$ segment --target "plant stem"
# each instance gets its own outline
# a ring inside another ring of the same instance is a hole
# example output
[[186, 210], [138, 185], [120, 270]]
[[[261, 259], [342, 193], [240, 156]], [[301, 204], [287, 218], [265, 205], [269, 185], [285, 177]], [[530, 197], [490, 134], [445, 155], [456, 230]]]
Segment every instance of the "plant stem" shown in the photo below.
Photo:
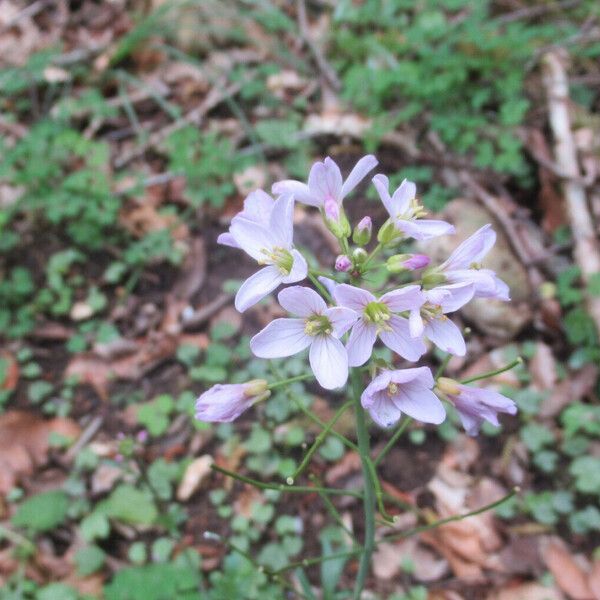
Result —
[[362, 265], [363, 271], [367, 267], [372, 260], [383, 248], [383, 244], [379, 243], [378, 243], [371, 253], [368, 256]]
[[514, 360], [510, 363], [501, 368], [478, 375], [461, 381], [462, 384], [466, 384], [498, 375], [511, 369], [518, 365], [523, 363], [523, 359], [519, 356]]
[[333, 299], [325, 287], [321, 283], [315, 275], [309, 270], [308, 276], [312, 282], [317, 288], [321, 294], [328, 302], [333, 303]]
[[306, 373], [301, 375], [300, 375], [289, 378], [279, 381], [273, 383], [268, 385], [268, 389], [271, 390], [291, 384], [297, 382], [302, 381], [313, 378], [313, 373]]
[[441, 377], [444, 373], [447, 366], [452, 357], [452, 355], [448, 353], [444, 358], [437, 370], [435, 376], [436, 380]]
[[374, 492], [376, 484], [374, 480], [369, 456], [370, 452], [370, 443], [366, 420], [366, 416], [360, 400], [361, 392], [361, 378], [359, 370], [351, 369], [352, 389], [355, 404], [356, 426], [359, 453], [361, 457], [364, 482], [364, 493], [363, 498], [365, 529], [363, 547], [354, 589], [353, 600], [359, 600], [370, 568], [371, 559], [375, 544], [375, 497]]
[[392, 436], [388, 441], [377, 457], [373, 460], [373, 464], [375, 467], [378, 466], [383, 459], [395, 444], [413, 420], [409, 417], [405, 416], [403, 421]]

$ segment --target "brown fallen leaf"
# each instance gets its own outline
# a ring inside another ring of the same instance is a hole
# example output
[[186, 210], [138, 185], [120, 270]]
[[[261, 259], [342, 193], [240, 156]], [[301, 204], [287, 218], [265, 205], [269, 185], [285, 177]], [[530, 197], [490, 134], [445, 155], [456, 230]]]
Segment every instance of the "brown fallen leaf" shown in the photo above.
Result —
[[588, 578], [588, 582], [590, 589], [594, 595], [595, 600], [600, 600], [600, 559], [596, 559], [593, 564]]
[[211, 467], [214, 461], [211, 455], [204, 455], [193, 460], [187, 467], [177, 490], [177, 500], [185, 502], [198, 490], [202, 483], [211, 472]]
[[503, 589], [492, 591], [486, 598], [486, 600], [564, 600], [564, 595], [554, 586], [550, 587], [536, 583], [520, 583]]
[[0, 415], [0, 494], [6, 494], [16, 485], [21, 477], [32, 474], [35, 468], [46, 463], [49, 447], [49, 435], [53, 433], [74, 439], [80, 434], [80, 428], [74, 421], [64, 418], [56, 418], [49, 420], [45, 420], [32, 413], [12, 410]]
[[554, 577], [561, 590], [574, 600], [595, 600], [588, 582], [588, 574], [584, 568], [579, 564], [563, 542], [558, 538], [554, 537], [547, 541], [542, 551], [542, 554], [546, 565]]
[[18, 364], [13, 355], [7, 351], [0, 351], [0, 390], [5, 391], [13, 391], [17, 385], [20, 373]]
[[537, 342], [535, 353], [529, 364], [529, 370], [532, 375], [533, 382], [539, 390], [550, 390], [554, 387], [558, 377], [556, 366], [556, 362], [551, 349], [548, 345], [542, 342]]
[[554, 417], [566, 406], [581, 399], [592, 391], [596, 383], [598, 375], [598, 368], [592, 364], [588, 364], [578, 371], [574, 373], [570, 373], [566, 378], [555, 386], [551, 394], [544, 399], [540, 408], [539, 415], [542, 417]]

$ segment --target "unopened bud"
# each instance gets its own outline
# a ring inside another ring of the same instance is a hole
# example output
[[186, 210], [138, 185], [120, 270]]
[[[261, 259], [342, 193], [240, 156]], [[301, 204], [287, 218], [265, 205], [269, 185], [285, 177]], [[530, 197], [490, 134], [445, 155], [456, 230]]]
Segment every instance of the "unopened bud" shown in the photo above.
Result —
[[337, 203], [335, 211], [331, 206], [329, 211], [325, 208], [325, 222], [329, 230], [333, 233], [336, 238], [348, 238], [351, 233], [351, 226], [342, 208], [337, 206]]
[[357, 225], [354, 230], [353, 235], [353, 240], [357, 245], [362, 246], [368, 244], [371, 238], [372, 234], [372, 221], [369, 216], [365, 216]]
[[445, 283], [447, 280], [446, 276], [442, 273], [431, 271], [427, 272], [427, 271], [423, 274], [422, 281], [423, 288], [428, 289], [432, 288], [438, 285]]
[[268, 382], [263, 379], [257, 379], [248, 381], [244, 385], [244, 392], [247, 397], [260, 396], [268, 391]]
[[425, 255], [411, 254], [398, 254], [400, 255], [395, 255], [389, 258], [387, 262], [387, 269], [393, 273], [399, 273], [405, 271], [411, 271], [425, 267], [429, 264], [430, 258]]
[[364, 263], [368, 256], [368, 253], [362, 248], [357, 248], [353, 251], [352, 256], [352, 258], [355, 265], [359, 265], [363, 263]]
[[340, 255], [336, 258], [335, 265], [335, 269], [340, 272], [348, 272], [352, 267], [352, 261], [348, 256], [344, 255]]
[[388, 219], [380, 229], [377, 238], [380, 243], [385, 245], [390, 243], [396, 239], [401, 235], [394, 225], [392, 221]]
[[437, 379], [436, 386], [438, 390], [447, 395], [456, 395], [460, 394], [460, 388], [458, 382], [450, 378], [445, 377], [441, 377]]

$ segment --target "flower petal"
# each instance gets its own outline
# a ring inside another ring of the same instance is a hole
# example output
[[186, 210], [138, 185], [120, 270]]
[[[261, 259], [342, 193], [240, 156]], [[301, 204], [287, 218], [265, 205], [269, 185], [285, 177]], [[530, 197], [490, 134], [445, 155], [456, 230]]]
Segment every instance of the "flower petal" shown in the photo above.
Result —
[[426, 323], [424, 334], [428, 338], [439, 348], [444, 351], [457, 356], [463, 356], [467, 353], [464, 339], [460, 330], [448, 317], [433, 319]]
[[395, 222], [396, 227], [406, 235], [420, 241], [427, 240], [443, 235], [454, 233], [455, 229], [453, 225], [440, 220], [426, 220], [424, 219], [410, 220], [397, 219]]
[[439, 288], [434, 288], [431, 292], [438, 289], [448, 292], [440, 298], [438, 304], [441, 306], [444, 313], [448, 313], [456, 311], [460, 309], [472, 299], [474, 294], [474, 288], [473, 284], [465, 282], [466, 283], [461, 283], [446, 285]]
[[386, 346], [407, 360], [414, 362], [418, 360], [426, 351], [426, 347], [422, 340], [411, 336], [407, 319], [393, 315], [388, 323], [392, 331], [381, 331], [379, 337]]
[[230, 233], [239, 247], [256, 260], [261, 260], [265, 258], [264, 250], [271, 250], [274, 246], [274, 240], [268, 229], [261, 225], [248, 220], [242, 217], [236, 216], [232, 221], [230, 228]]
[[381, 427], [388, 428], [394, 425], [400, 418], [402, 413], [401, 412], [385, 392], [379, 392], [374, 395], [373, 400], [367, 410], [375, 423]]
[[368, 291], [348, 284], [340, 284], [335, 287], [333, 294], [337, 304], [357, 311], [362, 313], [363, 309], [367, 304], [376, 300], [375, 296]]
[[279, 286], [282, 282], [282, 276], [279, 270], [273, 266], [267, 266], [257, 272], [247, 279], [238, 290], [235, 299], [235, 307], [239, 312], [243, 312], [266, 296]]
[[472, 283], [474, 290], [474, 297], [486, 297], [491, 298], [495, 297], [497, 287], [496, 282], [497, 278], [494, 272], [488, 269], [460, 269], [445, 272], [447, 280], [454, 283]]
[[281, 195], [275, 202], [269, 220], [269, 230], [272, 236], [276, 246], [287, 249], [291, 249], [293, 236], [293, 222], [294, 200], [292, 195]]
[[446, 412], [442, 403], [432, 391], [421, 385], [416, 383], [410, 383], [398, 386], [398, 392], [391, 397], [395, 405], [399, 410], [415, 419], [425, 423], [440, 424], [446, 419]]
[[310, 172], [308, 182], [308, 186], [312, 195], [317, 198], [323, 203], [327, 198], [331, 198], [341, 204], [342, 176], [339, 167], [331, 158], [327, 157], [324, 162], [318, 162], [313, 165]]
[[224, 232], [219, 235], [217, 239], [218, 244], [227, 246], [235, 248], [241, 248], [239, 246], [230, 232]]
[[326, 389], [334, 389], [345, 385], [348, 377], [348, 359], [347, 352], [341, 341], [329, 335], [319, 335], [314, 338], [310, 349], [309, 356], [310, 364], [317, 380], [322, 387]]
[[334, 294], [336, 288], [339, 284], [334, 280], [330, 278], [322, 276], [318, 276], [318, 281], [322, 284], [333, 298]]
[[383, 370], [378, 376], [374, 377], [367, 387], [363, 392], [361, 396], [361, 403], [364, 408], [369, 408], [374, 401], [375, 394], [380, 391], [385, 390], [391, 381], [391, 375], [392, 371], [388, 370]]
[[451, 255], [440, 267], [444, 270], [468, 269], [474, 263], [480, 263], [486, 254], [490, 251], [496, 240], [496, 234], [490, 224], [486, 224], [464, 241], [453, 251]]
[[267, 193], [261, 189], [257, 189], [250, 193], [244, 200], [244, 209], [239, 215], [257, 223], [267, 226], [275, 203], [275, 200]]
[[291, 253], [293, 260], [292, 266], [289, 274], [283, 277], [282, 282], [286, 284], [293, 283], [304, 280], [307, 276], [308, 272], [308, 266], [306, 260], [299, 251], [292, 249]]
[[366, 155], [358, 161], [344, 182], [341, 189], [341, 197], [342, 199], [352, 191], [366, 176], [378, 164], [378, 160], [372, 155]]
[[385, 294], [380, 298], [380, 302], [385, 303], [392, 312], [402, 312], [408, 310], [413, 310], [417, 309], [423, 304], [424, 300], [423, 295], [418, 285], [410, 285], [405, 287], [394, 290]]
[[373, 347], [377, 337], [377, 331], [375, 326], [367, 324], [361, 318], [354, 326], [351, 332], [346, 348], [347, 348], [349, 365], [352, 367], [360, 366], [366, 362], [371, 356]]
[[434, 384], [434, 379], [431, 370], [427, 367], [412, 367], [414, 368], [398, 369], [390, 371], [390, 381], [399, 384], [404, 384], [413, 382], [422, 386], [428, 389], [432, 388]]
[[325, 301], [315, 291], [310, 288], [302, 286], [291, 286], [280, 291], [278, 295], [278, 300], [281, 306], [290, 313], [302, 317], [307, 317], [313, 314], [323, 314], [327, 308]]
[[321, 206], [322, 203], [320, 199], [311, 194], [309, 187], [306, 184], [299, 181], [291, 180], [284, 180], [275, 183], [272, 187], [272, 193], [279, 195], [284, 194], [292, 194], [295, 200], [302, 203], [312, 206]]
[[420, 310], [411, 310], [409, 317], [409, 330], [411, 337], [416, 338], [422, 336], [424, 329], [424, 323], [422, 318], [420, 314]]
[[394, 208], [394, 203], [393, 205], [392, 199], [389, 193], [389, 181], [386, 175], [381, 174], [377, 174], [372, 178], [372, 182], [376, 189], [384, 206], [389, 213], [390, 217], [394, 218], [397, 214]]
[[354, 310], [343, 307], [333, 307], [328, 309], [323, 314], [329, 318], [334, 330], [334, 336], [338, 338], [348, 331], [356, 322], [361, 316]]
[[395, 209], [395, 214], [392, 216], [402, 215], [408, 212], [411, 202], [416, 196], [416, 186], [414, 182], [404, 179], [392, 196], [392, 203]]
[[262, 330], [251, 339], [250, 344], [251, 350], [257, 357], [264, 358], [277, 358], [290, 356], [302, 351], [310, 345], [313, 339], [312, 337], [307, 335], [304, 330], [305, 324], [303, 319], [289, 318], [280, 318], [272, 321]]

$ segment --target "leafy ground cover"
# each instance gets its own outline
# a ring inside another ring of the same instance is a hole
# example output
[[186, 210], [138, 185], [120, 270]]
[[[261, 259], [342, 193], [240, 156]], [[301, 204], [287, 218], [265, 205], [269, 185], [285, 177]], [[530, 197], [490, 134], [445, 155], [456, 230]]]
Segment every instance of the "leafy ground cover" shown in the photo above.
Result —
[[[598, 220], [600, 10], [595, 2], [406, 1], [313, 2], [117, 2], [5, 2], [0, 13], [0, 333], [0, 599], [73, 600], [104, 597], [109, 600], [343, 598], [351, 588], [357, 560], [344, 554], [352, 535], [361, 536], [358, 502], [256, 489], [214, 473], [212, 465], [267, 482], [283, 483], [293, 474], [320, 428], [306, 417], [307, 406], [327, 422], [343, 399], [302, 383], [276, 393], [250, 418], [217, 427], [193, 421], [195, 396], [215, 382], [301, 374], [303, 360], [257, 362], [248, 351], [248, 337], [275, 314], [275, 303], [265, 301], [242, 318], [231, 307], [233, 294], [252, 266], [215, 243], [249, 191], [285, 177], [303, 178], [313, 159], [330, 154], [347, 170], [365, 151], [376, 152], [394, 184], [407, 177], [417, 181], [425, 205], [455, 223], [462, 238], [490, 220], [500, 232], [493, 266], [510, 284], [514, 301], [508, 308], [481, 302], [466, 314], [470, 362], [452, 359], [447, 372], [460, 377], [497, 368], [521, 356], [523, 365], [488, 382], [517, 402], [520, 414], [475, 440], [465, 437], [452, 418], [437, 432], [412, 425], [380, 465], [387, 501], [400, 532], [489, 504], [518, 485], [521, 491], [495, 510], [402, 540], [379, 544], [368, 586], [374, 597], [410, 600], [449, 598], [599, 598], [600, 409], [598, 405], [598, 330], [585, 302], [600, 295], [599, 278], [583, 278], [572, 248], [578, 238], [564, 205], [561, 166], [553, 154], [543, 70], [545, 54], [560, 50], [568, 55], [571, 122], [592, 217]], [[303, 483], [360, 487], [358, 458], [330, 434]], [[323, 265], [335, 261], [335, 249], [309, 209], [300, 214], [306, 237], [299, 242]], [[382, 210], [366, 191], [346, 206], [353, 219]], [[374, 446], [383, 448], [390, 434], [373, 428]], [[354, 427], [342, 418], [335, 427], [348, 434]], [[310, 559], [321, 554], [338, 556], [320, 564]]]

